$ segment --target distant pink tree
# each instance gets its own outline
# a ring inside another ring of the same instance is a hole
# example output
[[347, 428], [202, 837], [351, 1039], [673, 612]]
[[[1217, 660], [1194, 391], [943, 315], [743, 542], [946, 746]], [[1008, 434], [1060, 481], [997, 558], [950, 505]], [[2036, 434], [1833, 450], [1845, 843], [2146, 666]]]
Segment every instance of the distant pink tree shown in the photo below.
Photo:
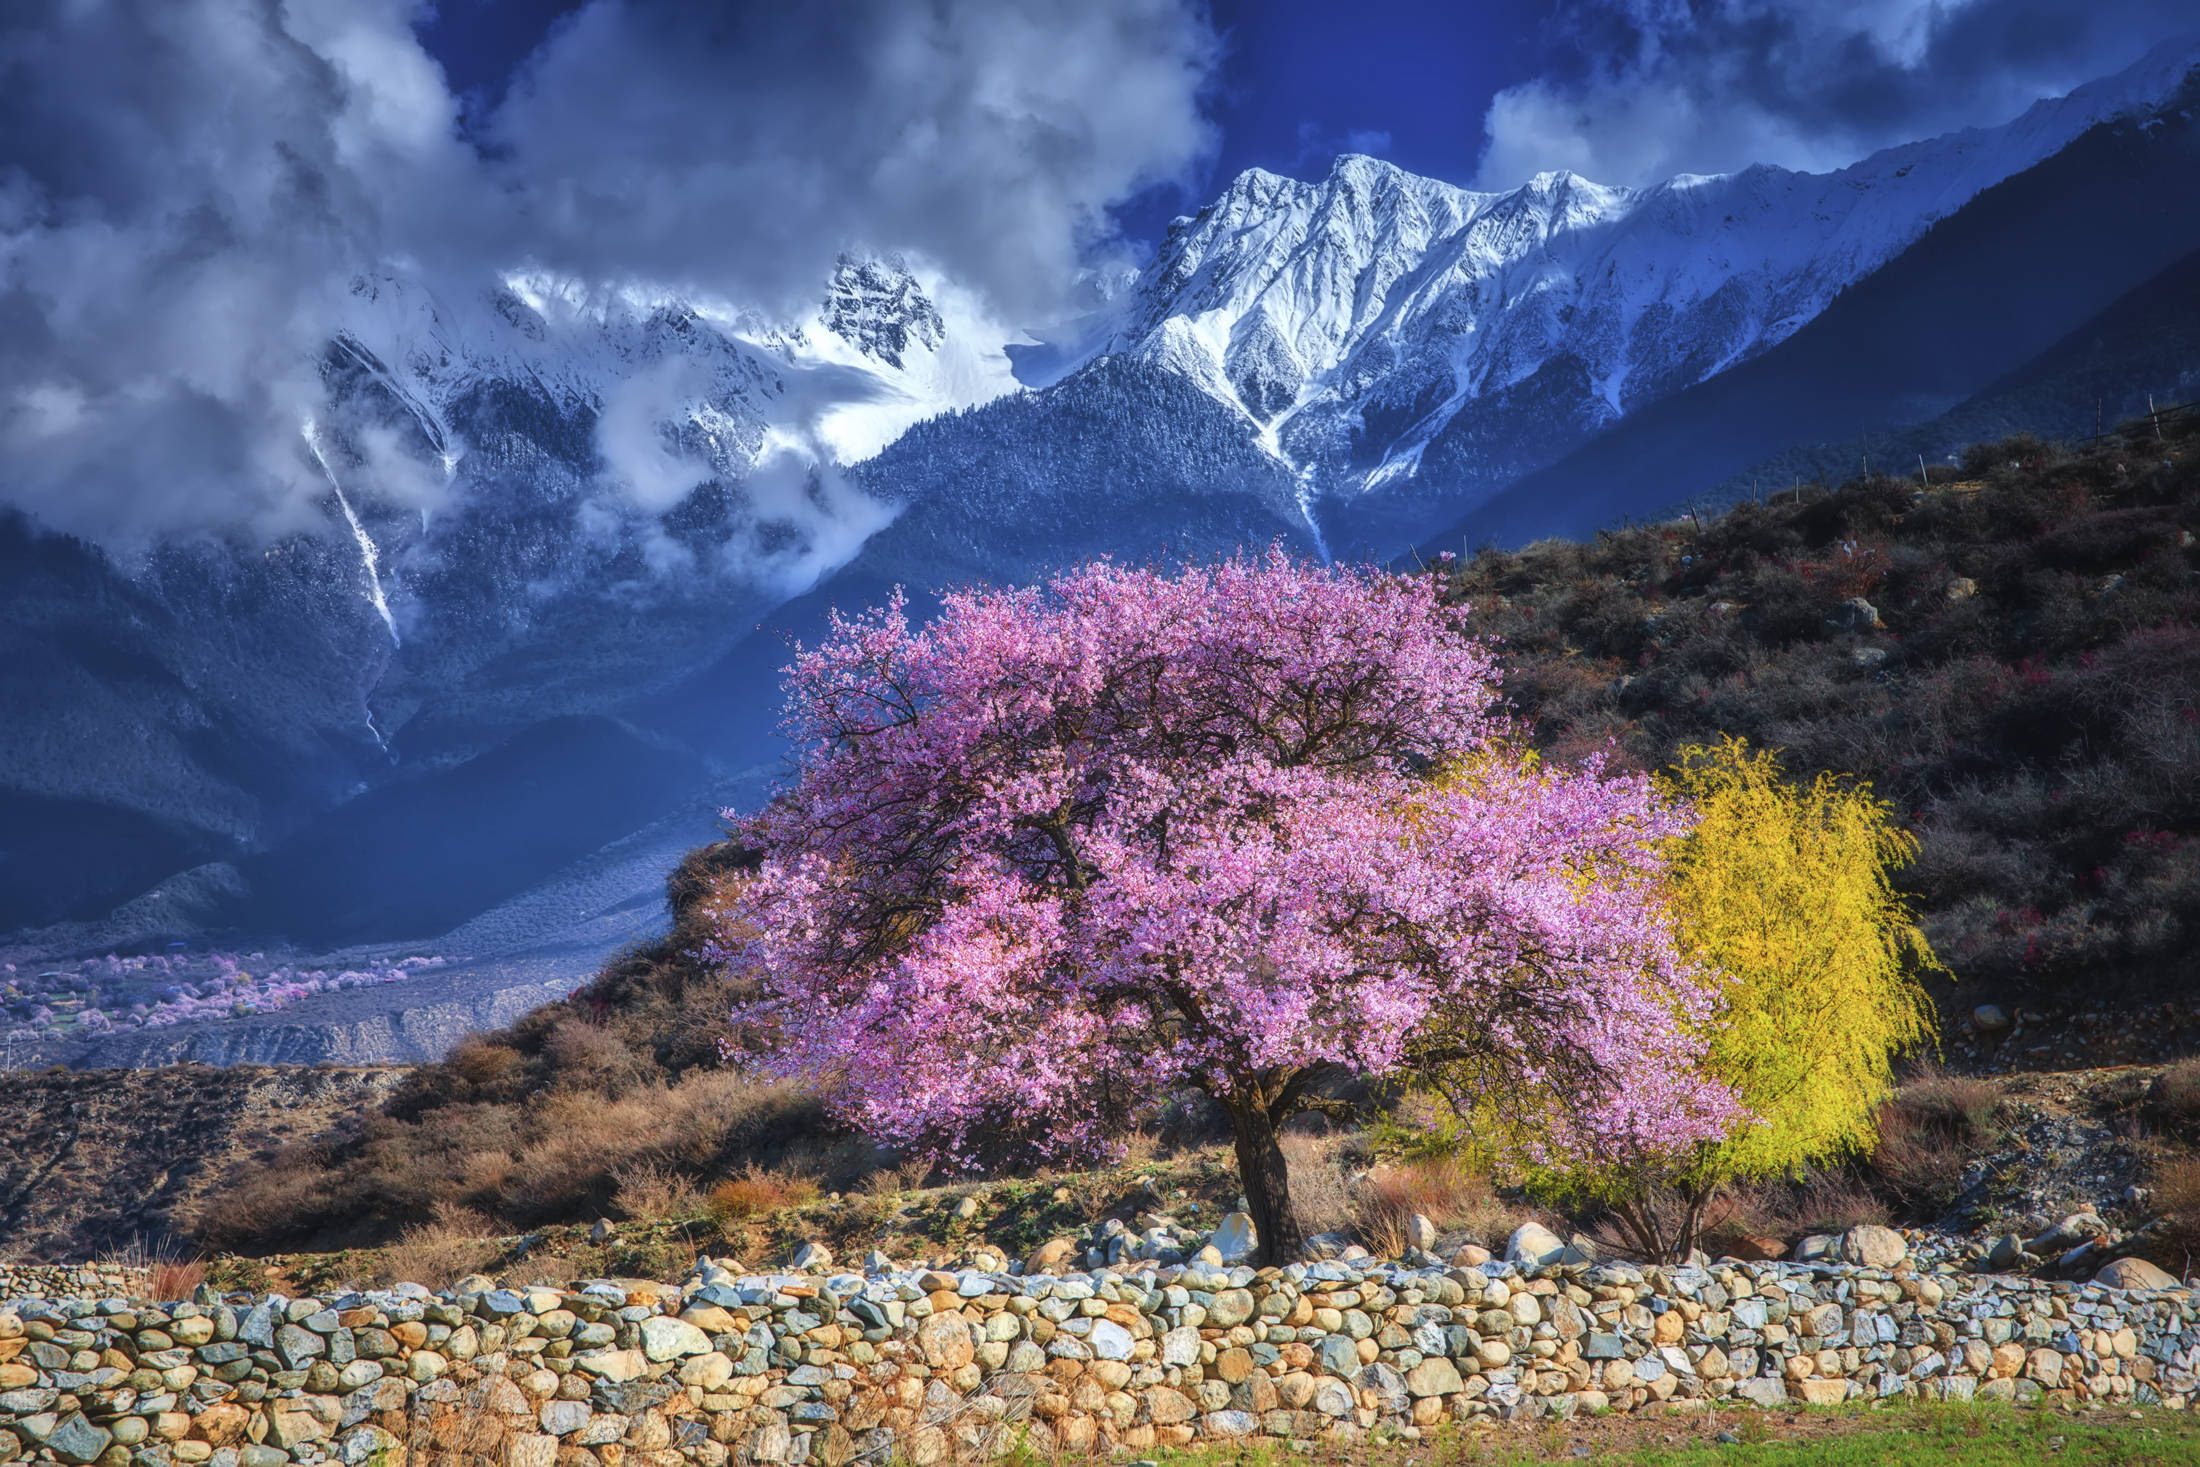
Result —
[[[1032, 589], [953, 594], [930, 626], [911, 628], [901, 602], [833, 627], [788, 669], [788, 726], [800, 753], [794, 786], [739, 828], [766, 856], [722, 927], [717, 951], [760, 981], [766, 996], [736, 1018], [776, 1029], [767, 1064], [823, 1081], [843, 1113], [885, 1140], [968, 1152], [1005, 1123], [1057, 1154], [1093, 1151], [1124, 1105], [1196, 1087], [1226, 1109], [1265, 1258], [1297, 1250], [1278, 1127], [1345, 1076], [1393, 1074], [1416, 1053], [1418, 1027], [1439, 1012], [1442, 1048], [1473, 1044], [1495, 1074], [1569, 1078], [1577, 1123], [1654, 1144], [1681, 1145], [1718, 1130], [1733, 1107], [1695, 1074], [1684, 1020], [1702, 1017], [1704, 991], [1678, 963], [1656, 902], [1654, 841], [1686, 824], [1641, 778], [1485, 757], [1502, 732], [1491, 651], [1463, 632], [1429, 580], [1300, 565], [1277, 553], [1170, 573], [1096, 563]], [[1426, 776], [1474, 760], [1472, 780]]]

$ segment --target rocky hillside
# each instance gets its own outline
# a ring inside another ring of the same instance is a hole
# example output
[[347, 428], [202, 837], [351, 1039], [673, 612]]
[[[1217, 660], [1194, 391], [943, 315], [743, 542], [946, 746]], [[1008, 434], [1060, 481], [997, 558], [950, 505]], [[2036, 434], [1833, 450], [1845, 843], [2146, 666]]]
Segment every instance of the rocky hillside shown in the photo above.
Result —
[[0, 1259], [81, 1258], [128, 1250], [180, 1256], [190, 1255], [202, 1213], [216, 1192], [284, 1146], [317, 1134], [388, 1097], [404, 1076], [396, 1069], [181, 1066], [147, 1071], [40, 1072], [0, 1076]]
[[[1473, 608], [1473, 625], [1505, 641], [1509, 692], [1538, 745], [1570, 755], [1615, 743], [1625, 759], [1657, 768], [1685, 745], [1733, 734], [1781, 751], [1791, 774], [1829, 771], [1870, 781], [1922, 843], [1905, 877], [1933, 943], [1960, 982], [1935, 994], [1960, 1019], [1983, 1003], [2036, 1012], [2014, 1062], [2054, 1066], [2157, 1057], [2191, 1045], [2200, 947], [2200, 424], [2191, 417], [2157, 426], [2146, 420], [2076, 449], [2024, 438], [1973, 448], [1958, 467], [1781, 492], [1728, 510], [1444, 563], [1454, 596]], [[2155, 1006], [2144, 1025], [2118, 1021], [2137, 1002]]]

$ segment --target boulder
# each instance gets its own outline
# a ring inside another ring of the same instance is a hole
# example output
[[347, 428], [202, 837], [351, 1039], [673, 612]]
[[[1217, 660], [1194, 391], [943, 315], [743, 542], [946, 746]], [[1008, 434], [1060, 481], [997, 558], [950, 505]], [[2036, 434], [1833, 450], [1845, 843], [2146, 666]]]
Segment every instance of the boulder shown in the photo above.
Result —
[[1408, 1218], [1404, 1229], [1405, 1239], [1408, 1246], [1415, 1249], [1426, 1250], [1433, 1248], [1437, 1237], [1437, 1231], [1432, 1220], [1423, 1214], [1416, 1212]]
[[1843, 1261], [1872, 1268], [1892, 1268], [1907, 1256], [1907, 1245], [1901, 1234], [1894, 1229], [1878, 1225], [1864, 1224], [1852, 1228], [1841, 1237], [1840, 1255]]
[[1716, 1245], [1721, 1256], [1744, 1262], [1762, 1262], [1777, 1261], [1787, 1256], [1787, 1246], [1783, 1240], [1769, 1235], [1751, 1234], [1728, 1234], [1718, 1239]]
[[1998, 1005], [1989, 1003], [1976, 1006], [1971, 1016], [1974, 1028], [1982, 1035], [1995, 1036], [2007, 1031], [2011, 1026], [2010, 1020], [2005, 1010]]
[[1852, 597], [1845, 600], [1826, 618], [1828, 626], [1835, 631], [1862, 632], [1882, 626], [1880, 615], [1875, 606], [1863, 597]]
[[1036, 1247], [1025, 1261], [1025, 1274], [1053, 1274], [1074, 1263], [1078, 1249], [1077, 1239], [1069, 1237], [1056, 1237]]
[[1531, 1221], [1523, 1224], [1513, 1232], [1504, 1254], [1507, 1262], [1531, 1266], [1542, 1266], [1560, 1261], [1566, 1250], [1565, 1242], [1545, 1226]]
[[1804, 1237], [1795, 1247], [1793, 1257], [1796, 1262], [1832, 1263], [1839, 1261], [1842, 1236], [1834, 1234], [1818, 1234]]
[[641, 1322], [639, 1333], [642, 1349], [648, 1360], [663, 1362], [709, 1353], [712, 1349], [708, 1336], [697, 1326], [680, 1319], [655, 1315]]
[[814, 1241], [807, 1241], [797, 1249], [790, 1261], [790, 1268], [803, 1272], [826, 1272], [832, 1267], [833, 1257], [829, 1249], [824, 1244]]
[[1240, 1210], [1227, 1214], [1208, 1241], [1208, 1246], [1213, 1248], [1223, 1263], [1241, 1262], [1253, 1256], [1260, 1245], [1257, 1230], [1250, 1215]]
[[2171, 1289], [2179, 1286], [2179, 1279], [2143, 1258], [2128, 1257], [2115, 1260], [2102, 1267], [2094, 1276], [2094, 1282], [2111, 1288], [2126, 1289]]
[[1406, 1391], [1415, 1398], [1450, 1395], [1464, 1390], [1464, 1383], [1454, 1363], [1444, 1356], [1431, 1356], [1407, 1371], [1404, 1377]]

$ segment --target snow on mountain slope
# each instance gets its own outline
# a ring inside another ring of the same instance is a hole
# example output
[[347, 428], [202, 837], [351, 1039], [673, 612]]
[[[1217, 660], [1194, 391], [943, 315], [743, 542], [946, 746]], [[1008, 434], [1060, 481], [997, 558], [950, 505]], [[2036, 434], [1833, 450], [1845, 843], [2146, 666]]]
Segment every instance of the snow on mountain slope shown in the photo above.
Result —
[[[2010, 123], [1889, 149], [1833, 174], [1814, 175], [1761, 165], [1731, 175], [1678, 177], [1644, 190], [1606, 187], [1565, 172], [1540, 174], [1509, 193], [1477, 193], [1418, 176], [1366, 156], [1344, 155], [1319, 183], [1250, 170], [1197, 216], [1179, 221], [1133, 295], [1127, 321], [1103, 348], [1181, 373], [1243, 415], [1270, 451], [1308, 473], [1321, 493], [1350, 499], [1382, 487], [1410, 499], [1425, 450], [1452, 424], [1463, 437], [1505, 440], [1450, 466], [1442, 490], [1453, 503], [1470, 501], [1641, 404], [1701, 381], [1784, 340], [1854, 281], [1887, 262], [1982, 190], [2049, 157], [2098, 122], [2144, 110], [2172, 94], [2200, 59], [2200, 42], [2162, 47], [2125, 72], [2038, 104]], [[1539, 429], [1520, 420], [1530, 409], [1552, 418]]]

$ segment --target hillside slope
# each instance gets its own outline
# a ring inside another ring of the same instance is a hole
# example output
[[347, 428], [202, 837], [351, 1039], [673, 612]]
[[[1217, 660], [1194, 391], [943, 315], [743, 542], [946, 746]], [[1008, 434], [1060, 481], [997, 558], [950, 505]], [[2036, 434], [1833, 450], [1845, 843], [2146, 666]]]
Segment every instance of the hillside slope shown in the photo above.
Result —
[[2200, 421], [2168, 423], [2164, 442], [2144, 423], [2075, 451], [2022, 438], [1976, 448], [1924, 492], [1914, 479], [1872, 478], [1736, 506], [1724, 514], [1479, 554], [1452, 575], [1452, 590], [1507, 647], [1508, 688], [1541, 746], [1576, 753], [1615, 742], [1628, 759], [1655, 768], [1686, 744], [1733, 734], [1781, 751], [1791, 772], [1857, 775], [1890, 800], [1923, 847], [1903, 879], [1918, 899], [1927, 932], [1962, 984], [1938, 995], [1959, 1013], [1985, 999], [2065, 1012], [2095, 1004], [2182, 1000], [2200, 979]]
[[1857, 446], [1848, 464], [1861, 464], [1864, 436], [1932, 419], [2044, 351], [2200, 244], [2200, 196], [2188, 184], [2200, 171], [2200, 88], [2188, 87], [2178, 105], [2147, 126], [2119, 123], [2099, 127], [2050, 160], [1988, 190], [1883, 269], [1848, 290], [1811, 323], [1759, 357], [1642, 410], [1547, 468], [1530, 474], [1426, 544], [1451, 548], [1488, 541], [1512, 546], [1546, 535], [1588, 535], [1625, 517], [1657, 513], [1800, 443]]

